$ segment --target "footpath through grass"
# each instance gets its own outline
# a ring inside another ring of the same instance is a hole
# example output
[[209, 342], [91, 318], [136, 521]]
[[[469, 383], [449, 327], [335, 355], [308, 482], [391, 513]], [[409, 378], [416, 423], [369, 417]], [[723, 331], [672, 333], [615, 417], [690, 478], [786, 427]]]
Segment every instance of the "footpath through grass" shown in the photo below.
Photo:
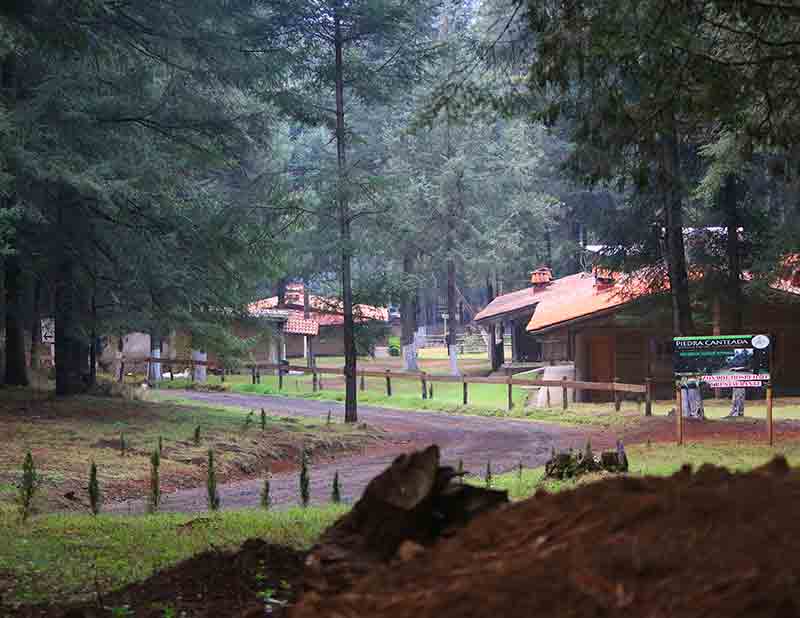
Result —
[[199, 515], [163, 514], [131, 517], [103, 515], [52, 514], [33, 518], [25, 525], [20, 524], [15, 510], [0, 507], [0, 593], [6, 604], [32, 603], [61, 600], [94, 594], [99, 584], [101, 594], [144, 579], [156, 572], [209, 549], [235, 549], [249, 538], [262, 538], [271, 543], [302, 549], [309, 547], [327, 527], [346, 511], [347, 506], [325, 506], [274, 511], [241, 510]]

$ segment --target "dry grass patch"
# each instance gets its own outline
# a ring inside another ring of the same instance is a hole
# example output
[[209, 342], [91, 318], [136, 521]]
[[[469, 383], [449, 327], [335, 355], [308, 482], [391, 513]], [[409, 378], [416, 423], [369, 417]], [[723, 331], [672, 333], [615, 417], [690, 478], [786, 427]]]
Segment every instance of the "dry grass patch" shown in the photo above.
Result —
[[[383, 438], [377, 431], [363, 426], [347, 426], [342, 423], [284, 418], [268, 414], [262, 430], [260, 412], [179, 402], [160, 403], [85, 396], [60, 400], [46, 393], [23, 389], [5, 389], [0, 404], [0, 504], [12, 502], [22, 462], [27, 451], [32, 453], [43, 482], [39, 504], [43, 510], [88, 508], [87, 484], [90, 461], [96, 461], [99, 479], [106, 501], [145, 497], [147, 493], [150, 454], [162, 443], [161, 485], [163, 493], [204, 484], [208, 448], [215, 450], [219, 480], [223, 482], [255, 476], [268, 468], [277, 470], [295, 466], [304, 447], [316, 455], [359, 450], [366, 445], [379, 443]], [[196, 428], [200, 426], [200, 442], [195, 442]], [[124, 455], [121, 448], [121, 435], [126, 444]]]

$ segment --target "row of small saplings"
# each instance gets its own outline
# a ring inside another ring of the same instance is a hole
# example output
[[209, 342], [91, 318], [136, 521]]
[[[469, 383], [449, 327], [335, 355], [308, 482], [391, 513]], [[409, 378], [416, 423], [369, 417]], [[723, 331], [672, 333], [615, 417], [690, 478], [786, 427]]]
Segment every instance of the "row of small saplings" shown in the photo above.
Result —
[[[24, 459], [22, 475], [18, 487], [18, 495], [17, 499], [21, 521], [25, 523], [33, 512], [34, 499], [43, 480], [36, 468], [32, 455], [29, 451]], [[160, 471], [162, 440], [159, 436], [158, 446], [150, 456], [150, 478], [148, 502], [148, 512], [153, 513], [157, 512], [161, 506]], [[206, 484], [208, 510], [215, 511], [221, 507], [221, 500], [217, 486], [216, 470], [214, 450], [208, 449]], [[98, 476], [96, 463], [91, 462], [87, 490], [91, 512], [96, 515], [101, 512], [103, 499]], [[310, 504], [310, 460], [308, 451], [303, 449], [299, 474], [299, 493], [301, 506], [306, 507]], [[271, 507], [270, 483], [271, 475], [267, 471], [260, 496], [260, 504], [265, 510]], [[333, 477], [330, 497], [333, 504], [342, 502], [338, 470]]]

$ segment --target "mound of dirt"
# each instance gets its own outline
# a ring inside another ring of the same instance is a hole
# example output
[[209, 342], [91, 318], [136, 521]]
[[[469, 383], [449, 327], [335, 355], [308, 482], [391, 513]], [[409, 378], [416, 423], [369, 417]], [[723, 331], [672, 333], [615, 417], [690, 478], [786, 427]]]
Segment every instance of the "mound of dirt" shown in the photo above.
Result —
[[285, 615], [286, 604], [294, 601], [302, 573], [304, 554], [287, 548], [268, 544], [261, 540], [253, 539], [248, 541], [236, 553], [218, 552], [206, 552], [156, 574], [144, 581], [103, 596], [100, 601], [66, 606], [44, 605], [13, 608], [0, 607], [0, 616], [70, 618], [106, 618], [114, 613], [110, 610], [127, 607], [130, 612], [126, 615], [138, 618], [162, 618], [166, 616], [201, 618], [212, 618], [232, 616], [264, 616], [267, 609], [262, 593], [271, 589], [270, 598], [277, 602], [269, 604], [269, 615], [279, 617]]
[[446, 539], [411, 556], [393, 558], [337, 594], [309, 591], [291, 613], [292, 618], [333, 617], [439, 618], [500, 616], [587, 617], [609, 616], [678, 618], [707, 616], [788, 618], [800, 616], [800, 472], [791, 470], [781, 458], [749, 474], [735, 474], [707, 464], [694, 473], [688, 467], [670, 478], [613, 478], [554, 495], [545, 494], [484, 514]]

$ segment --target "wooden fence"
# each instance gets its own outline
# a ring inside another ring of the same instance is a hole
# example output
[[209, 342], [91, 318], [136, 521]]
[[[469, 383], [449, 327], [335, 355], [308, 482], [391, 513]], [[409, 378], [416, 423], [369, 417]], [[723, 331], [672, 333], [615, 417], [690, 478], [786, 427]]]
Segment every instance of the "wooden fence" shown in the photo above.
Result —
[[[469, 403], [469, 384], [494, 384], [507, 386], [507, 410], [513, 409], [512, 390], [514, 386], [521, 387], [560, 388], [562, 392], [562, 408], [566, 411], [569, 407], [568, 391], [572, 389], [573, 393], [577, 390], [608, 392], [612, 394], [616, 409], [620, 410], [622, 398], [626, 393], [638, 395], [637, 402], [645, 402], [645, 415], [650, 416], [652, 412], [652, 382], [648, 379], [645, 384], [632, 384], [619, 382], [595, 382], [568, 380], [566, 376], [560, 380], [538, 380], [522, 378], [515, 378], [510, 372], [506, 376], [492, 377], [477, 377], [438, 375], [425, 372], [394, 372], [390, 370], [380, 371], [358, 369], [355, 374], [360, 380], [360, 390], [366, 390], [365, 378], [381, 378], [385, 380], [386, 395], [392, 397], [392, 382], [397, 380], [416, 381], [420, 386], [421, 399], [434, 399], [434, 383], [462, 383], [462, 398], [464, 406]], [[299, 365], [264, 363], [247, 363], [243, 365], [250, 369], [252, 384], [260, 384], [262, 370], [277, 372], [279, 389], [283, 389], [284, 375], [289, 372], [312, 374], [312, 391], [322, 390], [323, 376], [328, 375], [345, 376], [345, 368], [310, 367]], [[172, 366], [189, 367], [192, 381], [195, 379], [195, 367], [203, 366], [220, 371], [221, 382], [225, 382], [225, 370], [223, 366], [210, 362], [187, 359], [140, 358], [127, 360], [147, 363], [147, 375], [149, 375], [150, 363], [159, 363], [170, 371], [170, 379], [174, 379], [174, 373], [170, 370]], [[124, 358], [119, 378], [124, 374]]]

